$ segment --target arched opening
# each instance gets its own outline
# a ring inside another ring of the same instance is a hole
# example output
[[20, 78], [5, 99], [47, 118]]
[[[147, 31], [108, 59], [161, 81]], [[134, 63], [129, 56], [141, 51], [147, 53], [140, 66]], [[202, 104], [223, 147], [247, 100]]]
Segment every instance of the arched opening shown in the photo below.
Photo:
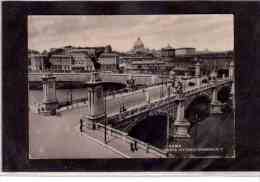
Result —
[[223, 114], [227, 113], [231, 113], [232, 111], [232, 100], [230, 98], [232, 97], [230, 97], [231, 88], [227, 86], [226, 86], [222, 88], [218, 91], [217, 95], [217, 99], [221, 102], [225, 104], [223, 106], [222, 109]]
[[189, 82], [188, 85], [190, 87], [195, 86], [195, 83], [193, 82]]
[[205, 95], [201, 95], [201, 96], [196, 97], [189, 105], [185, 111], [185, 117], [191, 124], [192, 125], [198, 122], [202, 121], [209, 116], [210, 112], [210, 101], [209, 97]]
[[160, 148], [164, 148], [167, 142], [167, 115], [165, 114], [160, 113], [160, 114], [152, 116], [149, 116], [145, 119], [137, 123], [128, 133], [130, 137], [136, 138], [144, 142]]
[[217, 98], [220, 102], [225, 103], [227, 103], [230, 99], [230, 94], [231, 88], [227, 86], [223, 87], [219, 90], [217, 94]]

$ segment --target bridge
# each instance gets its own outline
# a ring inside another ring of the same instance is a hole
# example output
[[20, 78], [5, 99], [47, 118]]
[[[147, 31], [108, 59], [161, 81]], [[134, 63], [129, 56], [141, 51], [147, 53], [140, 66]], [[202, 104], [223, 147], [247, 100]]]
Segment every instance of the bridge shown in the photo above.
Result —
[[[171, 113], [172, 116], [177, 117], [177, 112], [178, 102], [183, 99], [184, 110], [188, 110], [189, 107], [195, 99], [202, 97], [206, 97], [210, 101], [212, 105], [215, 104], [219, 104], [219, 108], [221, 105], [217, 100], [217, 96], [218, 92], [225, 87], [231, 87], [233, 81], [229, 79], [224, 80], [219, 80], [214, 83], [202, 84], [204, 85], [186, 88], [182, 94], [172, 93], [161, 98], [143, 103], [130, 108], [125, 111], [121, 112], [108, 114], [107, 121], [114, 128], [127, 132], [129, 132], [132, 128], [134, 126], [149, 115], [153, 115], [157, 112], [164, 112]], [[221, 111], [218, 107], [217, 110], [212, 108], [212, 113], [220, 113]]]
[[[189, 141], [190, 136], [189, 131], [190, 126], [200, 117], [200, 113], [192, 113], [193, 117], [189, 117], [191, 108], [200, 100], [206, 101], [208, 105], [211, 114], [221, 114], [225, 101], [220, 101], [218, 95], [225, 90], [231, 92], [234, 108], [234, 83], [233, 68], [232, 64], [227, 78], [225, 74], [222, 78], [216, 78], [216, 74], [212, 73], [208, 80], [206, 76], [200, 76], [199, 71], [196, 71], [195, 77], [188, 79], [184, 79], [176, 81], [170, 80], [163, 85], [158, 85], [135, 91], [107, 97], [104, 96], [103, 87], [103, 81], [98, 73], [93, 72], [88, 83], [87, 82], [88, 92], [88, 105], [86, 113], [87, 114], [80, 119], [80, 127], [82, 131], [89, 129], [95, 130], [100, 128], [110, 128], [111, 132], [115, 132], [125, 140], [129, 132], [135, 126], [150, 115], [156, 115], [162, 113], [167, 113], [168, 117], [167, 126], [167, 137], [168, 145], [171, 144], [169, 139], [172, 138], [174, 145], [179, 145], [181, 142], [182, 147], [190, 146]], [[51, 75], [47, 75], [43, 79], [44, 103], [46, 113], [50, 113], [57, 110], [57, 102], [55, 94], [55, 76]], [[126, 100], [125, 105], [120, 104], [120, 100]], [[189, 82], [195, 83], [190, 86]], [[135, 102], [130, 103], [131, 99]], [[138, 140], [131, 139], [131, 141], [136, 141]], [[118, 104], [114, 101], [119, 101], [119, 104]], [[110, 107], [106, 106], [110, 103]], [[158, 152], [158, 149], [153, 148]], [[165, 90], [165, 92], [160, 91]]]
[[[82, 117], [81, 120], [84, 124], [84, 127], [89, 128], [96, 129], [100, 127], [100, 124], [103, 127], [108, 126], [113, 129], [125, 133], [121, 135], [124, 141], [127, 135], [137, 124], [145, 119], [149, 116], [156, 115], [162, 113], [167, 113], [168, 117], [167, 132], [167, 136], [168, 144], [171, 144], [175, 145], [179, 143], [183, 146], [188, 147], [190, 142], [185, 142], [185, 140], [189, 141], [190, 136], [189, 131], [190, 126], [195, 122], [196, 117], [192, 120], [187, 120], [190, 111], [194, 104], [196, 104], [196, 100], [204, 99], [207, 103], [211, 114], [222, 114], [222, 108], [226, 105], [218, 100], [219, 93], [226, 89], [226, 90], [231, 91], [231, 95], [234, 95], [234, 86], [233, 77], [222, 77], [224, 78], [211, 80], [207, 83], [200, 82], [205, 78], [199, 78], [198, 85], [185, 87], [182, 91], [172, 89], [170, 83], [164, 87], [167, 91], [163, 97], [150, 97], [149, 91], [144, 90], [146, 97], [146, 102], [140, 102], [137, 104], [124, 110], [106, 113], [105, 116], [96, 120], [87, 116]], [[192, 114], [196, 116], [196, 114], [200, 117], [200, 113], [195, 113]], [[153, 149], [158, 152], [158, 148]], [[172, 144], [169, 140], [173, 139]], [[156, 87], [152, 88], [156, 90]], [[150, 150], [152, 150], [150, 146]]]
[[[163, 112], [170, 113], [173, 118], [181, 121], [185, 121], [185, 115], [187, 115], [184, 111], [188, 111], [194, 101], [200, 98], [206, 98], [210, 103], [210, 109], [212, 114], [217, 113], [221, 113], [221, 108], [223, 105], [217, 99], [218, 94], [222, 89], [227, 87], [231, 88], [233, 84], [233, 80], [228, 78], [224, 78], [226, 79], [217, 80], [213, 82], [208, 83], [197, 86], [188, 87], [183, 90], [183, 93], [172, 92], [165, 96], [164, 97], [152, 100], [149, 100], [149, 95], [147, 95], [147, 99], [146, 103], [141, 103], [138, 105], [129, 108], [125, 111], [113, 113], [109, 113], [106, 119], [107, 123], [116, 129], [123, 131], [127, 133], [139, 122], [145, 119], [148, 115], [152, 115], [158, 112]], [[169, 134], [173, 136], [173, 129], [170, 129]], [[193, 122], [192, 120], [188, 122]], [[82, 118], [86, 120], [88, 119]]]

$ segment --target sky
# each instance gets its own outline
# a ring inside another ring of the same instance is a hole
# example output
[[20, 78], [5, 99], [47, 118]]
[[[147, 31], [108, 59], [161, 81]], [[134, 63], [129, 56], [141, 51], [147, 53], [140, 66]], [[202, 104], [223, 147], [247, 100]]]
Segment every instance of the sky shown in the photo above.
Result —
[[40, 51], [67, 46], [100, 46], [111, 45], [114, 50], [123, 52], [130, 50], [138, 37], [140, 37], [146, 48], [153, 49], [160, 49], [167, 46], [169, 43], [173, 48], [190, 47], [194, 47], [198, 50], [207, 50], [214, 51], [233, 50], [234, 44], [233, 21], [233, 15], [116, 15], [106, 16], [102, 15], [94, 16], [90, 15], [78, 16], [54, 16], [47, 15], [43, 16], [28, 16], [28, 48]]

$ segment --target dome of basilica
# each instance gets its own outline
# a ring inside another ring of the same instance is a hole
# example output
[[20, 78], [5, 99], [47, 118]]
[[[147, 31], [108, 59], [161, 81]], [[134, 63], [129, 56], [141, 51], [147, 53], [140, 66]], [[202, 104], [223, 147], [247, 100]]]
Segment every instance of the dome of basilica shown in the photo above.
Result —
[[144, 45], [141, 39], [140, 38], [139, 36], [138, 39], [135, 41], [134, 46], [133, 48], [136, 49], [144, 49]]

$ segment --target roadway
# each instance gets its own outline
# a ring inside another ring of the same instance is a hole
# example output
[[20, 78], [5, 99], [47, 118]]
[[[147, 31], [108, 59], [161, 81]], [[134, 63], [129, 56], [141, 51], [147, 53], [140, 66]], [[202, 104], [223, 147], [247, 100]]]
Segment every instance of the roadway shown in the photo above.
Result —
[[86, 136], [82, 136], [79, 130], [79, 120], [83, 113], [85, 113], [85, 107], [84, 107], [73, 110], [67, 111], [62, 112], [61, 115], [55, 116], [44, 116], [36, 114], [29, 113], [29, 158], [34, 159], [53, 159], [62, 158], [66, 159], [81, 158], [123, 158], [125, 157], [108, 148], [101, 145], [96, 141]]
[[[140, 151], [134, 154], [131, 154], [130, 147], [118, 139], [114, 142], [117, 142], [115, 146], [111, 148], [111, 146], [102, 145], [103, 139], [95, 139], [89, 135], [82, 135], [79, 130], [79, 121], [82, 116], [86, 114], [87, 106], [82, 107], [71, 110], [68, 110], [61, 112], [56, 116], [44, 116], [29, 112], [29, 157], [32, 159], [41, 159], [74, 158], [127, 158], [124, 154], [128, 151], [127, 156], [138, 158], [139, 157], [158, 157]], [[124, 94], [114, 97], [110, 95], [107, 99], [107, 109], [109, 113], [119, 112], [120, 108], [120, 103], [124, 103], [127, 108], [140, 104], [144, 104], [146, 101], [145, 92], [141, 91], [137, 91], [135, 94], [131, 94], [127, 96]], [[160, 98], [162, 90], [164, 90], [164, 94], [166, 94], [166, 87], [162, 88], [162, 86], [157, 86], [146, 89], [150, 95], [152, 100]]]
[[139, 105], [143, 105], [143, 104], [147, 103], [146, 97], [147, 93], [148, 93], [150, 97], [150, 101], [153, 101], [159, 99], [162, 95], [166, 96], [167, 92], [167, 90], [166, 85], [157, 85], [159, 86], [155, 86], [144, 89], [144, 92], [143, 90], [139, 90], [131, 93], [126, 93], [119, 95], [114, 96], [116, 97], [110, 96], [108, 96], [106, 103], [107, 113], [110, 114], [115, 113], [119, 113], [120, 111], [120, 105], [124, 104], [124, 105], [126, 109], [132, 107]]
[[67, 110], [60, 113], [56, 116], [44, 116], [37, 114], [29, 112], [29, 159], [69, 159], [100, 158], [98, 159], [107, 158], [159, 158], [161, 157], [152, 153], [146, 153], [146, 151], [140, 149], [134, 153], [130, 149], [130, 145], [125, 142], [120, 138], [109, 136], [109, 141], [108, 145], [104, 145], [104, 132], [98, 130], [94, 131], [90, 130], [85, 133], [80, 133], [80, 125], [79, 121], [81, 117], [85, 114], [87, 105], [86, 107], [77, 108], [72, 110]]

